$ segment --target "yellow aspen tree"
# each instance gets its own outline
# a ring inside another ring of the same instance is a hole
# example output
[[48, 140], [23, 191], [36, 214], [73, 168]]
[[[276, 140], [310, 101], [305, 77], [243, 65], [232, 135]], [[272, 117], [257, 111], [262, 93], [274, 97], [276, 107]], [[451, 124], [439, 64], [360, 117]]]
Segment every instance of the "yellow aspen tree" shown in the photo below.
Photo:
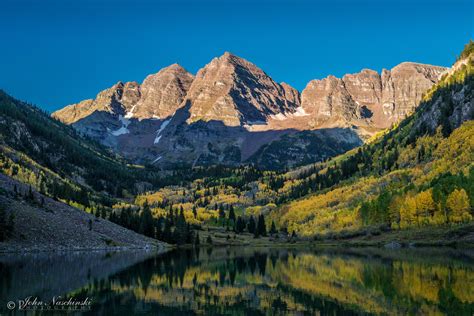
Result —
[[469, 197], [464, 189], [455, 189], [447, 198], [446, 206], [448, 209], [449, 213], [448, 217], [450, 222], [455, 223], [466, 222], [472, 220], [472, 216], [470, 213], [470, 208]]
[[404, 203], [403, 204], [400, 209], [400, 228], [407, 228], [412, 226], [416, 224], [416, 202], [414, 197], [408, 196], [407, 196]]
[[431, 190], [423, 191], [416, 195], [416, 204], [418, 225], [421, 226], [426, 225], [430, 222], [431, 216], [436, 212], [436, 206], [433, 199]]
[[439, 204], [438, 203], [437, 208], [431, 220], [431, 223], [434, 225], [441, 225], [446, 223], [446, 216], [444, 211], [443, 210], [441, 205]]
[[400, 220], [401, 222], [400, 214], [400, 210], [401, 206], [403, 203], [403, 198], [400, 196], [395, 196], [392, 200], [390, 204], [388, 209], [391, 226], [394, 230], [400, 228]]

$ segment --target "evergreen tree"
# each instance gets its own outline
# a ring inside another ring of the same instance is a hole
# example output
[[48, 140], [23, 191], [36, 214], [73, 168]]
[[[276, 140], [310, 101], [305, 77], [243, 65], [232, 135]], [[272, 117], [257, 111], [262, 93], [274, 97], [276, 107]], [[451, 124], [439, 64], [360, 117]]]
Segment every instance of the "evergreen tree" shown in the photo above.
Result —
[[176, 221], [175, 234], [175, 239], [176, 243], [180, 245], [185, 244], [187, 240], [188, 232], [186, 223], [184, 215], [184, 211], [181, 210]]
[[172, 227], [174, 224], [174, 213], [173, 204], [170, 204], [169, 211], [169, 218], [171, 222], [170, 223]]
[[266, 230], [266, 228], [264, 216], [263, 214], [260, 214], [258, 218], [257, 226], [256, 229], [255, 234], [254, 232], [255, 237], [265, 236], [267, 235]]
[[167, 242], [168, 243], [174, 243], [172, 236], [171, 225], [170, 221], [169, 220], [165, 220], [165, 224], [164, 229], [162, 236], [163, 241]]
[[154, 227], [154, 222], [150, 207], [149, 206], [147, 201], [145, 201], [142, 211], [140, 219], [140, 227], [139, 229], [140, 233], [144, 235], [152, 238], [155, 236]]
[[240, 216], [239, 216], [236, 221], [235, 225], [234, 226], [234, 231], [239, 234], [243, 232], [245, 230], [246, 226], [245, 220]]
[[186, 228], [186, 244], [190, 244], [191, 245], [195, 242], [195, 238], [194, 233], [189, 224], [190, 223], [187, 223]]
[[219, 207], [219, 219], [222, 224], [222, 226], [224, 226], [226, 222], [226, 214], [222, 204]]
[[208, 235], [207, 240], [206, 238], [206, 242], [208, 245], [212, 245], [213, 243], [211, 235]]
[[255, 220], [253, 216], [251, 216], [248, 222], [247, 227], [248, 232], [252, 234], [255, 234], [256, 229], [256, 225]]
[[236, 220], [234, 208], [232, 204], [231, 204], [229, 208], [229, 220], [233, 223], [235, 223], [235, 218]]
[[271, 225], [270, 232], [269, 230], [270, 235], [273, 235], [277, 233], [277, 229], [276, 228], [275, 223], [272, 219], [272, 223]]
[[160, 240], [162, 240], [162, 223], [160, 219], [156, 220], [155, 221], [155, 237], [153, 238]]
[[199, 233], [198, 231], [195, 237], [195, 241], [194, 243], [196, 247], [199, 247], [200, 243], [200, 238]]

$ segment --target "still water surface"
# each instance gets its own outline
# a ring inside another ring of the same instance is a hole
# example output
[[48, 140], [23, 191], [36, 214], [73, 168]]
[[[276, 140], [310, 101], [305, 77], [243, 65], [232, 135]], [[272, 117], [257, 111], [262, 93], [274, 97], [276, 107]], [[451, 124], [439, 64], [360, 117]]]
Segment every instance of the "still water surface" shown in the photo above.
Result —
[[[88, 298], [92, 303], [89, 309], [74, 313], [88, 315], [129, 315], [138, 314], [161, 315], [328, 315], [390, 314], [397, 315], [415, 314], [424, 315], [474, 315], [474, 253], [467, 251], [425, 249], [403, 250], [368, 249], [325, 250], [228, 248], [208, 249], [175, 251], [162, 255], [145, 252], [87, 253], [83, 252], [58, 254], [0, 255], [0, 315], [7, 314], [6, 303], [12, 300], [16, 305], [16, 314], [19, 301], [30, 296], [48, 304], [56, 296], [66, 299], [82, 300]], [[39, 312], [37, 306], [35, 314], [54, 315], [53, 311]]]

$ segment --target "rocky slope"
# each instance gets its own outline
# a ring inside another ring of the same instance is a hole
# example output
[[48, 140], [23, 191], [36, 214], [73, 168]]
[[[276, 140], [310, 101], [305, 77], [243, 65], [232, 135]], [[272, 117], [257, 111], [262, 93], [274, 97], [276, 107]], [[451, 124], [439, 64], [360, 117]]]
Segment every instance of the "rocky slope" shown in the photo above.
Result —
[[[464, 52], [470, 52], [467, 56], [457, 61], [450, 70], [443, 76], [438, 84], [427, 91], [425, 98], [422, 102], [416, 114], [417, 121], [414, 125], [416, 129], [421, 131], [426, 130], [434, 132], [438, 126], [441, 126], [443, 134], [448, 134], [466, 121], [474, 119], [474, 82], [473, 78], [474, 68], [474, 44], [470, 43], [467, 47]], [[426, 102], [430, 98], [430, 102]]]
[[23, 198], [22, 194], [29, 191], [29, 187], [0, 173], [0, 204], [7, 212], [8, 217], [12, 212], [14, 216], [14, 226], [13, 235], [5, 242], [0, 242], [0, 252], [7, 251], [69, 250], [92, 249], [108, 249], [155, 248], [163, 252], [168, 246], [164, 243], [151, 239], [110, 222], [106, 220], [97, 218], [90, 214], [49, 198], [33, 190], [33, 200], [27, 200]]
[[[412, 63], [403, 63], [390, 70], [383, 70], [381, 74], [367, 69], [338, 78], [331, 76], [321, 80], [311, 80], [301, 94], [286, 83], [277, 84], [262, 70], [250, 62], [227, 52], [219, 58], [215, 58], [197, 73], [195, 78], [178, 65], [172, 65], [149, 77], [140, 85], [136, 83], [120, 83], [98, 94], [96, 100], [86, 100], [53, 113], [54, 117], [75, 127], [78, 131], [99, 141], [134, 161], [152, 163], [167, 167], [178, 164], [199, 165], [222, 163], [232, 165], [248, 161], [285, 166], [320, 160], [357, 146], [375, 133], [397, 122], [413, 112], [423, 95], [439, 78], [446, 68]], [[294, 143], [280, 138], [285, 135], [293, 135]], [[319, 146], [304, 140], [308, 136], [318, 142]], [[276, 151], [283, 151], [290, 153], [283, 158]], [[325, 138], [331, 128], [333, 137]], [[346, 137], [348, 128], [352, 135]]]

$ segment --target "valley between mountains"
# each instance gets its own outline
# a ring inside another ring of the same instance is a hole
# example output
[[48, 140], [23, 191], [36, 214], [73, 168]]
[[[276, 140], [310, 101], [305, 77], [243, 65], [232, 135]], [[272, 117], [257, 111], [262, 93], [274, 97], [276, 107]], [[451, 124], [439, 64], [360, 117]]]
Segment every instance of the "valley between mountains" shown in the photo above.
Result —
[[142, 82], [120, 82], [101, 92], [93, 99], [67, 106], [51, 115], [2, 91], [0, 99], [0, 251], [60, 249], [166, 248], [169, 244], [203, 246], [295, 243], [405, 246], [436, 245], [471, 247], [474, 241], [474, 122], [473, 80], [474, 70], [474, 44], [471, 40], [450, 68], [406, 62], [381, 72], [365, 69], [358, 73], [310, 81], [301, 93], [286, 83], [278, 83], [254, 64], [230, 53], [214, 58], [194, 75], [176, 63], [150, 75]]

